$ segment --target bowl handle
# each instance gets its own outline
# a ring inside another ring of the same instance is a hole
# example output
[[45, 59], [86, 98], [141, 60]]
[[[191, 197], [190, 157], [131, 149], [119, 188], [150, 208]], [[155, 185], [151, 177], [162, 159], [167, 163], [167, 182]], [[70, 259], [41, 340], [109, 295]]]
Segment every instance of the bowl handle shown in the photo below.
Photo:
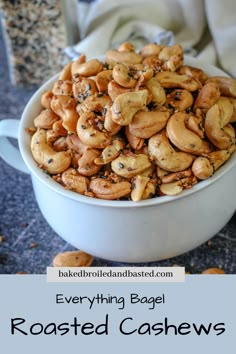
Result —
[[19, 149], [12, 144], [9, 140], [8, 138], [13, 138], [18, 139], [19, 120], [13, 119], [7, 119], [0, 121], [0, 157], [11, 166], [25, 173], [29, 173], [29, 171], [21, 156]]

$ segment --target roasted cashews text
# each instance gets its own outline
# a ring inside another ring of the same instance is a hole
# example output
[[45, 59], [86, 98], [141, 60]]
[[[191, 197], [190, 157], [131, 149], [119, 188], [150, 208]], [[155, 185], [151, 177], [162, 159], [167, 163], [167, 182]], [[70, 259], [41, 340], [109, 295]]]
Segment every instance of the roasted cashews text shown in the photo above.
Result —
[[236, 79], [220, 76], [211, 77], [201, 69], [185, 65], [182, 47], [178, 44], [171, 46], [165, 46], [154, 43], [147, 44], [139, 52], [131, 42], [124, 42], [116, 49], [108, 50], [104, 61], [94, 58], [88, 61], [84, 53], [76, 60], [65, 65], [51, 89], [41, 95], [41, 111], [34, 117], [33, 126], [27, 129], [31, 136], [31, 150], [36, 163], [51, 176], [54, 181], [61, 184], [65, 189], [90, 197], [109, 200], [131, 200], [135, 202], [165, 195], [174, 196], [202, 181], [210, 177], [229, 159], [236, 149], [235, 136], [236, 110]]

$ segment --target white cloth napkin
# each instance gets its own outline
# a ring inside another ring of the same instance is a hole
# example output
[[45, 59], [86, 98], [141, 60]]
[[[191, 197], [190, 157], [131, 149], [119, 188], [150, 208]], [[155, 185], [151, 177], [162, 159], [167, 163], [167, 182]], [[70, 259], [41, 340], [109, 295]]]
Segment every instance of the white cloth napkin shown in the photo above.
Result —
[[131, 41], [135, 46], [138, 51], [143, 45], [149, 42], [156, 42], [163, 45], [171, 45], [175, 43], [180, 43], [183, 47], [186, 54], [199, 57], [202, 60], [209, 63], [220, 66], [227, 72], [236, 78], [236, 23], [235, 19], [236, 11], [236, 0], [164, 0], [118, 0], [97, 0], [90, 4], [79, 2], [78, 7], [78, 24], [81, 38], [80, 42], [65, 49], [66, 53], [70, 59], [76, 59], [81, 53], [85, 53], [88, 59], [104, 55], [107, 50], [111, 48], [117, 48], [123, 41]]

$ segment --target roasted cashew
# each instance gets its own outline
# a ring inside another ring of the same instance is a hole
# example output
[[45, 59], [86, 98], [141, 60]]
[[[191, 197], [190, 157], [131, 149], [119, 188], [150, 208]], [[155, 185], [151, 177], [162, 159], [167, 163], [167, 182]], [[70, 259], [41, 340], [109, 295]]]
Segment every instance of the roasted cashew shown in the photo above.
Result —
[[105, 61], [110, 67], [114, 67], [117, 63], [121, 63], [129, 65], [132, 64], [137, 64], [141, 63], [143, 58], [142, 55], [138, 54], [134, 52], [126, 51], [108, 50], [106, 53]]
[[72, 168], [70, 168], [68, 169], [62, 173], [61, 178], [61, 179], [63, 183], [67, 190], [68, 189], [74, 191], [80, 194], [84, 194], [88, 189], [89, 182], [88, 178], [85, 177], [79, 174], [77, 170]]
[[118, 51], [121, 52], [134, 52], [135, 50], [135, 49], [134, 45], [130, 42], [126, 42], [128, 41], [124, 42], [118, 47]]
[[212, 143], [215, 146], [219, 149], [229, 149], [231, 145], [235, 145], [235, 138], [230, 135], [225, 128], [225, 127], [230, 121], [233, 114], [233, 107], [229, 100], [225, 100], [219, 99], [208, 111], [205, 118], [205, 131], [208, 138]]
[[125, 134], [128, 141], [131, 147], [132, 148], [136, 150], [140, 150], [143, 146], [144, 142], [144, 139], [136, 137], [135, 135], [130, 132], [130, 129], [128, 124], [126, 127], [125, 125]]
[[198, 155], [205, 153], [209, 153], [212, 150], [210, 144], [206, 141], [200, 138], [199, 136], [188, 129], [185, 124], [188, 118], [188, 114], [181, 112], [177, 112], [169, 118], [166, 129], [167, 129], [167, 133], [170, 140], [174, 145], [182, 151], [193, 154]]
[[111, 200], [119, 199], [120, 198], [128, 195], [131, 191], [131, 183], [130, 183], [126, 181], [122, 181], [117, 183], [113, 183], [102, 178], [94, 178], [96, 179], [92, 179], [89, 186], [90, 190], [94, 193], [95, 197], [102, 199]]
[[81, 157], [79, 158], [78, 163], [78, 171], [81, 175], [88, 176], [92, 176], [96, 174], [101, 168], [103, 166], [95, 164], [95, 159], [99, 157], [101, 153], [99, 150], [95, 149], [87, 149], [89, 150], [85, 150]]
[[162, 105], [165, 103], [166, 99], [166, 94], [164, 89], [161, 85], [155, 78], [151, 78], [151, 79], [144, 83], [145, 86], [151, 94], [151, 101], [155, 103], [157, 105]]
[[194, 100], [192, 94], [188, 91], [184, 89], [176, 89], [169, 93], [166, 98], [165, 105], [168, 108], [172, 108], [176, 111], [184, 111], [192, 106]]
[[192, 163], [193, 159], [192, 155], [181, 151], [179, 152], [175, 151], [171, 145], [164, 131], [155, 135], [150, 138], [148, 144], [150, 158], [155, 161], [158, 166], [167, 171], [174, 172], [182, 171], [187, 169]]
[[180, 75], [175, 72], [161, 71], [163, 72], [160, 72], [156, 73], [155, 77], [160, 83], [162, 87], [167, 88], [181, 88], [186, 89], [186, 90], [191, 92], [195, 91], [201, 87], [201, 85], [199, 81], [198, 81], [194, 78], [189, 77], [186, 75]]
[[99, 116], [103, 116], [105, 115], [108, 108], [111, 107], [112, 103], [112, 102], [109, 96], [104, 94], [95, 94], [95, 95], [87, 97], [82, 104], [80, 110], [81, 108], [81, 112], [96, 112], [94, 113], [101, 115]]
[[83, 77], [79, 77], [73, 84], [72, 88], [73, 92], [73, 95], [76, 100], [81, 103], [82, 102], [89, 96], [96, 94], [98, 92], [95, 81], [89, 78]]
[[232, 105], [233, 107], [233, 113], [231, 118], [230, 123], [232, 123], [236, 122], [236, 98], [227, 97], [223, 98], [225, 97], [221, 97], [221, 99], [228, 99]]
[[168, 183], [172, 182], [177, 181], [183, 178], [190, 177], [192, 176], [192, 171], [191, 169], [187, 169], [187, 170], [176, 172], [169, 173], [167, 174], [162, 174], [164, 175], [160, 177], [162, 183]]
[[163, 63], [162, 66], [163, 70], [167, 70], [172, 72], [176, 71], [182, 64], [183, 62], [183, 51], [182, 47], [178, 44], [171, 46], [167, 46], [162, 49], [158, 55], [158, 57], [162, 62]]
[[69, 133], [75, 133], [76, 131], [76, 126], [78, 119], [78, 115], [76, 111], [76, 103], [75, 99], [67, 96], [60, 95], [58, 96], [54, 96], [51, 101], [51, 109], [58, 115], [62, 118], [63, 122], [63, 126], [68, 132]]
[[129, 92], [131, 92], [134, 90], [127, 88], [125, 88], [116, 83], [113, 79], [108, 85], [108, 94], [112, 101], [113, 101], [121, 94]]
[[57, 80], [54, 84], [52, 89], [52, 93], [55, 95], [62, 95], [71, 96], [73, 95], [72, 86], [72, 81], [66, 80]]
[[54, 151], [52, 147], [47, 144], [46, 137], [46, 131], [42, 129], [38, 129], [33, 136], [31, 142], [31, 150], [34, 158], [37, 163], [43, 168], [51, 174], [56, 174], [60, 173], [64, 171], [69, 167], [71, 162], [71, 158], [70, 153], [66, 151], [58, 152]]
[[68, 148], [73, 152], [71, 153], [77, 153], [81, 156], [85, 151], [89, 149], [89, 147], [83, 143], [77, 135], [71, 134], [73, 135], [69, 135], [66, 137], [67, 141]]
[[132, 120], [135, 113], [139, 110], [145, 109], [148, 96], [148, 91], [146, 90], [139, 90], [141, 91], [124, 93], [118, 96], [113, 103], [112, 108], [112, 118], [115, 123], [122, 125], [128, 125]]
[[77, 61], [73, 62], [71, 68], [72, 76], [75, 80], [77, 76], [86, 76], [84, 77], [96, 76], [99, 72], [103, 70], [104, 64], [100, 61], [97, 59], [92, 59], [86, 62], [82, 63], [81, 63]]
[[68, 146], [66, 137], [60, 136], [62, 137], [57, 138], [57, 139], [53, 144], [53, 149], [58, 152], [60, 151], [64, 151], [68, 150]]
[[70, 62], [65, 65], [60, 73], [59, 78], [59, 80], [72, 80], [72, 75], [71, 70], [72, 62]]
[[228, 77], [214, 76], [215, 77], [211, 77], [205, 82], [207, 83], [212, 82], [210, 83], [215, 83], [219, 88], [220, 91], [223, 96], [236, 97], [236, 80]]
[[127, 88], [133, 88], [136, 86], [137, 82], [137, 80], [133, 74], [130, 70], [130, 67], [121, 63], [117, 64], [116, 64], [113, 69], [112, 74], [115, 81], [117, 83], [121, 86]]
[[34, 123], [35, 127], [40, 128], [47, 129], [51, 129], [54, 123], [60, 119], [61, 118], [50, 109], [45, 109], [34, 119]]
[[108, 85], [111, 80], [112, 82], [113, 77], [112, 74], [112, 70], [104, 70], [102, 71], [96, 75], [95, 81], [99, 92], [107, 93], [108, 91]]
[[219, 89], [217, 85], [216, 84], [212, 82], [209, 82], [205, 84], [199, 92], [194, 104], [194, 110], [196, 110], [198, 108], [202, 110], [205, 113], [214, 105], [219, 98], [221, 94]]
[[[98, 148], [102, 149], [109, 145], [111, 140], [111, 136], [108, 132], [101, 129], [103, 125], [103, 124], [99, 118], [99, 116], [96, 116], [94, 112], [84, 112], [80, 117], [77, 124], [77, 133], [82, 142], [91, 148]], [[100, 126], [101, 123], [101, 128]]]
[[52, 144], [50, 143], [54, 143], [57, 139], [61, 137], [65, 137], [68, 133], [66, 129], [64, 128], [62, 124], [62, 120], [59, 120], [52, 124], [52, 129], [47, 130], [46, 133], [47, 143]]
[[231, 150], [233, 151], [225, 150], [218, 150], [214, 151], [207, 155], [208, 158], [213, 167], [214, 171], [215, 171], [221, 166], [230, 158], [231, 154], [231, 153], [235, 151], [235, 147]]
[[153, 182], [149, 181], [146, 185], [146, 186], [142, 195], [142, 200], [144, 200], [149, 199], [154, 197], [156, 192], [156, 184]]
[[164, 46], [159, 45], [155, 43], [150, 43], [146, 45], [141, 49], [140, 53], [144, 58], [152, 55], [157, 56], [158, 56], [163, 47]]
[[124, 155], [120, 155], [119, 157], [112, 161], [111, 166], [113, 171], [118, 175], [127, 178], [131, 178], [138, 174], [139, 174], [151, 166], [151, 164], [147, 155], [141, 154], [137, 154], [129, 153], [131, 154]]
[[154, 55], [150, 55], [150, 56], [145, 57], [142, 62], [142, 64], [146, 65], [151, 68], [152, 68], [154, 72], [157, 72], [161, 70], [161, 60], [157, 57], [159, 56]]
[[51, 108], [51, 101], [53, 96], [54, 96], [52, 92], [50, 91], [46, 91], [42, 94], [41, 99], [41, 104], [43, 107], [44, 108]]
[[197, 109], [196, 111], [196, 115], [195, 116], [191, 114], [187, 120], [186, 123], [186, 127], [191, 131], [196, 134], [202, 139], [204, 139], [205, 133], [204, 135], [203, 118], [199, 112], [201, 112], [201, 111]]
[[163, 110], [149, 111], [141, 110], [137, 112], [134, 116], [132, 121], [129, 125], [129, 130], [131, 134], [139, 138], [141, 138], [145, 139], [149, 138], [161, 130], [166, 126], [168, 118], [169, 118], [170, 114], [167, 110]]
[[135, 202], [142, 200], [142, 198], [143, 194], [148, 182], [149, 182], [149, 178], [141, 175], [138, 175], [133, 178], [132, 183], [131, 199]]
[[112, 120], [112, 111], [111, 107], [107, 109], [105, 116], [104, 124], [104, 128], [112, 135], [114, 135], [120, 131], [122, 127], [122, 126], [116, 123]]
[[111, 143], [111, 144], [106, 147], [105, 148], [102, 152], [100, 157], [99, 157], [94, 160], [95, 164], [100, 165], [104, 165], [109, 163], [115, 159], [120, 153], [123, 150], [124, 146], [124, 142], [119, 138], [114, 138]]
[[82, 251], [66, 251], [68, 252], [59, 253], [54, 257], [53, 262], [53, 266], [56, 267], [89, 267], [92, 263], [94, 259], [93, 256], [90, 255]]
[[205, 83], [208, 78], [207, 74], [201, 69], [195, 67], [184, 65], [177, 70], [178, 74], [185, 75], [190, 76], [188, 77], [194, 78], [198, 81], [199, 81], [203, 84]]
[[159, 186], [161, 194], [164, 195], [172, 196], [180, 194], [183, 190], [184, 189], [180, 181], [175, 181], [173, 182], [167, 183], [163, 183]]
[[192, 165], [192, 169], [193, 173], [198, 179], [203, 180], [204, 180], [210, 177], [214, 173], [214, 169], [212, 164], [211, 164], [209, 159], [206, 157], [198, 156], [194, 161]]

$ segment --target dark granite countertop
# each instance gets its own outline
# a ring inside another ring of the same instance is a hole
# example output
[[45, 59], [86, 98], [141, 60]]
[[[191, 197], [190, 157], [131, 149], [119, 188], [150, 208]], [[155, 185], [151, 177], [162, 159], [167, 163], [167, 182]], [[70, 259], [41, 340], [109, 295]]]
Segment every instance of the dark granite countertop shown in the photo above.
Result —
[[[0, 257], [0, 274], [13, 274], [19, 272], [33, 273], [34, 274], [46, 272], [46, 267], [50, 265], [54, 256], [58, 253], [69, 250], [74, 248], [62, 240], [48, 225], [41, 214], [36, 202], [32, 189], [30, 177], [8, 166], [4, 161], [0, 159], [0, 237]], [[178, 264], [186, 267], [186, 270], [192, 273], [200, 273], [205, 269], [211, 267], [219, 267], [225, 270], [226, 273], [236, 274], [236, 213], [226, 226], [214, 237], [209, 241], [192, 251], [172, 259], [148, 264], [137, 264], [140, 266], [169, 266]], [[26, 103], [35, 89], [27, 89], [11, 86], [7, 66], [7, 61], [1, 33], [0, 34], [0, 119], [11, 118], [19, 119]], [[95, 259], [92, 266], [124, 266], [128, 264], [121, 263], [116, 263], [99, 259]]]

